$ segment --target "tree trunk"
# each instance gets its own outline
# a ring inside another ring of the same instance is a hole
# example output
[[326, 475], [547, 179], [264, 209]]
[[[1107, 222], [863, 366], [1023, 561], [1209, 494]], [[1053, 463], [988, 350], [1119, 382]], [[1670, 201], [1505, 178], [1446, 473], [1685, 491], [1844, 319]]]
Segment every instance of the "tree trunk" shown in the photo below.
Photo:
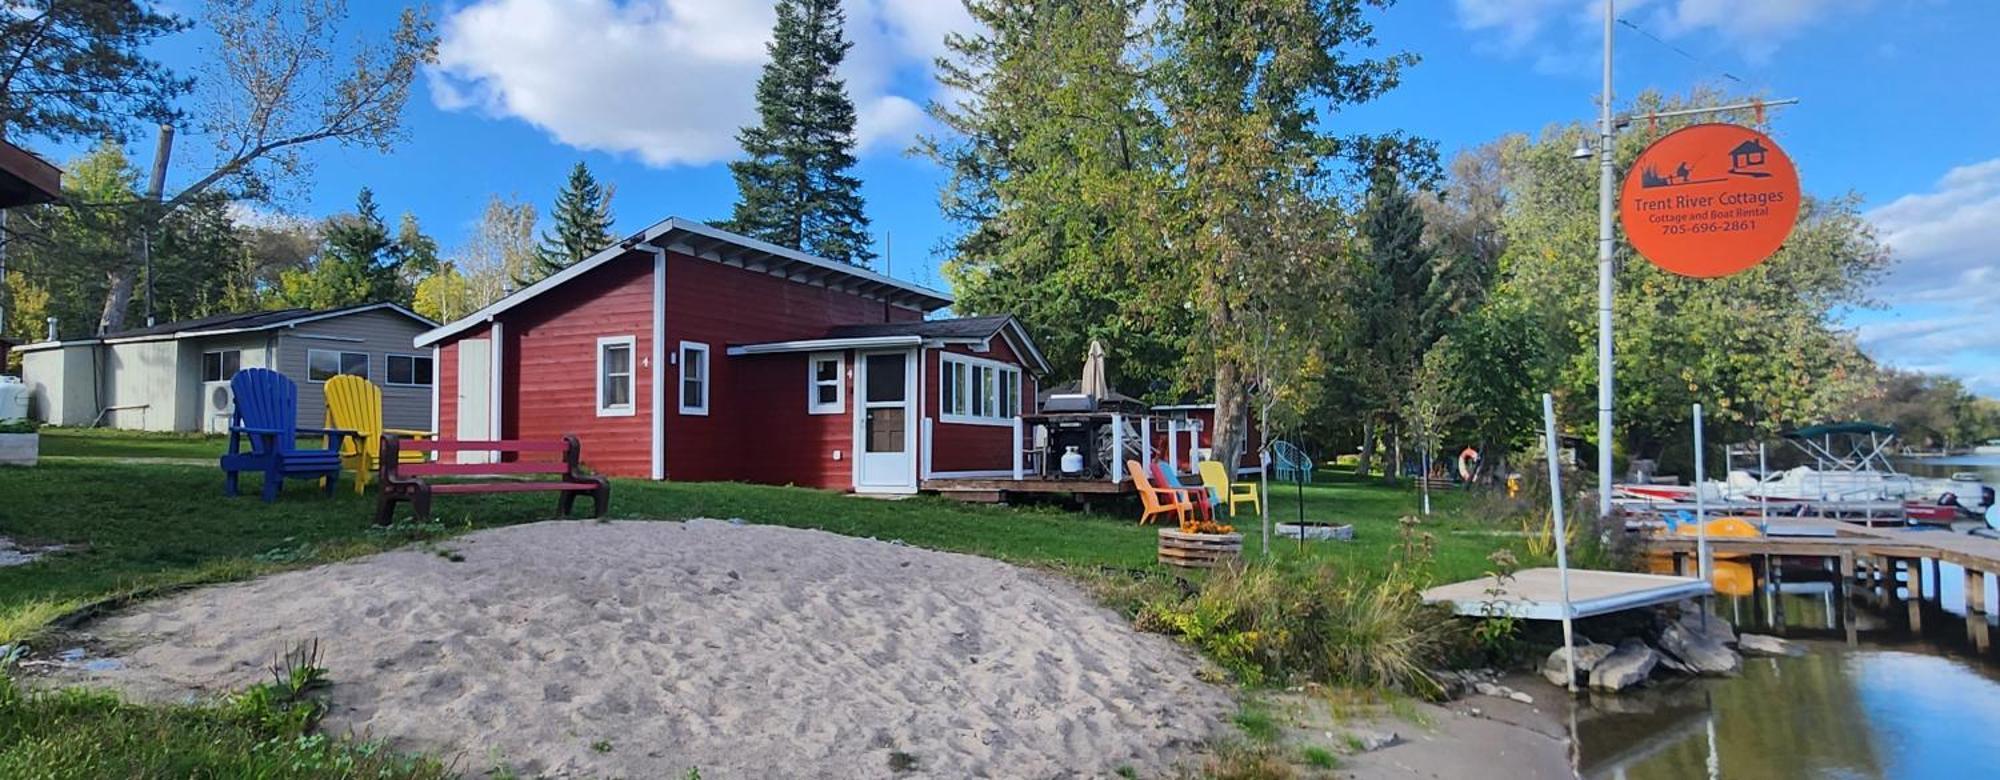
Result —
[[124, 329], [126, 315], [136, 287], [137, 273], [132, 268], [116, 267], [107, 272], [108, 288], [97, 331], [99, 334], [113, 332]]
[[1402, 446], [1400, 423], [1391, 427], [1391, 451], [1385, 458], [1385, 466], [1383, 478], [1384, 483], [1393, 484], [1405, 471], [1405, 454]]
[[1363, 422], [1363, 436], [1355, 472], [1358, 477], [1364, 478], [1369, 474], [1373, 452], [1375, 445], [1375, 419], [1366, 417]]
[[1241, 367], [1232, 360], [1217, 360], [1216, 372], [1214, 429], [1210, 436], [1215, 458], [1233, 475], [1241, 456], [1242, 443], [1246, 440], [1243, 429], [1247, 418], [1248, 400]]

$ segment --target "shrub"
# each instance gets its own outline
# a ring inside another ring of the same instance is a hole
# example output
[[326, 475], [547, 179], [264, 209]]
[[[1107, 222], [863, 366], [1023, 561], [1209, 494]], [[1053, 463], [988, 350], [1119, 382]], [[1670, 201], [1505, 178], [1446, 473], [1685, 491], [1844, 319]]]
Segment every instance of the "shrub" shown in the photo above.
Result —
[[1415, 583], [1398, 567], [1382, 580], [1368, 581], [1339, 577], [1330, 562], [1316, 562], [1292, 571], [1263, 564], [1216, 571], [1193, 596], [1158, 598], [1141, 609], [1137, 623], [1143, 629], [1178, 635], [1196, 646], [1249, 685], [1279, 684], [1308, 681], [1340, 685], [1377, 685], [1431, 692], [1436, 686], [1425, 671], [1441, 654], [1450, 624], [1421, 603]]

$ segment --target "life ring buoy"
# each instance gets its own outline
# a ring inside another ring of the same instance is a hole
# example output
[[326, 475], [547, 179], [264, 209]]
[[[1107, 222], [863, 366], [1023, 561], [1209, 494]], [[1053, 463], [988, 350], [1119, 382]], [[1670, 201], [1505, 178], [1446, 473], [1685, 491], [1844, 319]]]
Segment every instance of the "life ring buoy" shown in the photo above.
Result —
[[1479, 453], [1474, 449], [1468, 446], [1458, 455], [1457, 466], [1459, 475], [1464, 482], [1471, 482], [1479, 459]]

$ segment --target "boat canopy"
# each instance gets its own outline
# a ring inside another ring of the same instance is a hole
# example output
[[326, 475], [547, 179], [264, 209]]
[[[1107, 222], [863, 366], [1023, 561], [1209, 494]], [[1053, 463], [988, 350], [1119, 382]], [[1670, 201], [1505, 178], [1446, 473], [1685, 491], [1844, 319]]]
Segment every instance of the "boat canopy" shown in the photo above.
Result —
[[1893, 427], [1864, 421], [1848, 421], [1809, 426], [1785, 432], [1782, 435], [1788, 438], [1803, 439], [1836, 435], [1893, 435], [1897, 432]]

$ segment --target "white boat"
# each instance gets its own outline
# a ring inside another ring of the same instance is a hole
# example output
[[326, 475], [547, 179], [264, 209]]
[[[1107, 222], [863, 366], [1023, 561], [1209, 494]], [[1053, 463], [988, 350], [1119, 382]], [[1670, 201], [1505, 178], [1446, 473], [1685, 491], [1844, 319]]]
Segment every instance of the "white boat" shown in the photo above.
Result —
[[[1801, 504], [1830, 513], [1874, 514], [1885, 507], [1892, 511], [1908, 504], [1957, 506], [1976, 517], [1995, 504], [1994, 491], [1974, 472], [1963, 472], [1946, 479], [1908, 475], [1898, 472], [1885, 456], [1896, 436], [1890, 427], [1863, 422], [1849, 422], [1807, 427], [1783, 434], [1787, 440], [1814, 460], [1814, 465], [1804, 465], [1759, 477], [1748, 470], [1730, 469], [1722, 480], [1706, 480], [1699, 486], [1700, 500], [1712, 507], [1731, 508], [1768, 502], [1776, 514], [1780, 504], [1793, 508]], [[1674, 485], [1618, 485], [1613, 498], [1628, 506], [1656, 508], [1663, 504], [1683, 505], [1695, 502], [1697, 487]]]

